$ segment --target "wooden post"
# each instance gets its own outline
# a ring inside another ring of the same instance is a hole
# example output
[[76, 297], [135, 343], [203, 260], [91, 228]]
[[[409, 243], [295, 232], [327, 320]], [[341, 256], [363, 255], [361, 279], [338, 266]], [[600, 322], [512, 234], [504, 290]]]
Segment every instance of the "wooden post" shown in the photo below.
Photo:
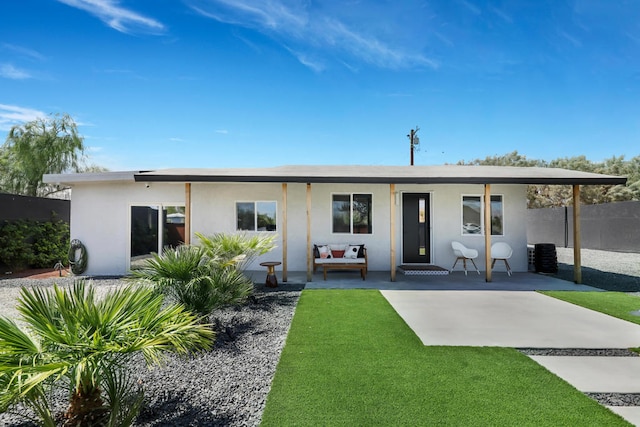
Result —
[[185, 183], [185, 240], [184, 244], [188, 246], [191, 242], [191, 183]]
[[311, 184], [307, 182], [306, 191], [306, 199], [307, 221], [307, 281], [311, 283], [313, 274], [312, 267], [312, 259], [313, 255], [312, 251], [311, 230]]
[[390, 184], [390, 272], [391, 270], [390, 277], [391, 282], [396, 282], [396, 240], [395, 236], [396, 224], [395, 213], [396, 215], [395, 196], [395, 184]]
[[486, 282], [492, 282], [491, 255], [491, 197], [490, 184], [485, 184], [484, 193], [484, 221], [485, 243], [485, 278]]
[[287, 260], [287, 195], [287, 183], [282, 183], [282, 213], [281, 217], [282, 231], [281, 233], [282, 237], [282, 277], [283, 282], [287, 282], [288, 275]]
[[580, 186], [576, 184], [577, 185], [573, 185], [573, 235], [574, 257], [574, 281], [577, 285], [582, 283], [581, 256], [581, 243], [580, 210]]

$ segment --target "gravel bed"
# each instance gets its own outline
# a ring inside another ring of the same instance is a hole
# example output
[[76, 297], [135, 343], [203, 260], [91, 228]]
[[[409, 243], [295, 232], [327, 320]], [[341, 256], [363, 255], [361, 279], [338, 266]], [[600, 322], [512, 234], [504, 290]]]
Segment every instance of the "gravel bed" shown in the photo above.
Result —
[[[635, 293], [640, 294], [640, 253], [627, 253], [586, 249], [581, 249], [582, 283], [605, 290]], [[555, 276], [568, 281], [573, 281], [573, 248], [556, 247], [556, 252], [558, 264], [558, 272]]]
[[[259, 425], [271, 383], [289, 328], [302, 286], [283, 285], [273, 290], [257, 284], [255, 293], [248, 304], [216, 311], [212, 317], [217, 331], [216, 341], [212, 350], [187, 357], [170, 356], [163, 367], [145, 368], [143, 361], [135, 362], [132, 368], [144, 390], [145, 403], [135, 425], [140, 426], [255, 426]], [[5, 296], [17, 295], [21, 286], [50, 286], [54, 283], [71, 284], [74, 278], [57, 278], [40, 280], [18, 279], [0, 280], [0, 287], [3, 297], [0, 303], [0, 315], [13, 317], [17, 314], [12, 306], [15, 300]], [[26, 427], [32, 425], [13, 415], [0, 414], [0, 426]], [[98, 292], [104, 292], [125, 282], [115, 279], [101, 279], [92, 281]]]
[[595, 393], [587, 392], [584, 394], [595, 400], [599, 403], [606, 406], [640, 406], [640, 394], [634, 393]]

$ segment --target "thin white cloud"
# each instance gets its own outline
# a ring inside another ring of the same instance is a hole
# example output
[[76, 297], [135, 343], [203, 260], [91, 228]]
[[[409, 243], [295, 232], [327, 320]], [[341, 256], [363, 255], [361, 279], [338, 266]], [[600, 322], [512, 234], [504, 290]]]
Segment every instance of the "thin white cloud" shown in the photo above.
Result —
[[125, 33], [135, 33], [139, 32], [152, 33], [163, 33], [166, 27], [160, 22], [152, 18], [147, 17], [128, 9], [119, 6], [119, 1], [115, 0], [56, 0], [61, 3], [74, 7], [87, 12], [97, 17], [110, 27], [118, 31]]
[[218, 129], [214, 131], [219, 134], [223, 134], [225, 135], [229, 133], [229, 131], [225, 129]]
[[479, 7], [478, 7], [470, 2], [465, 0], [460, 0], [459, 3], [465, 7], [468, 11], [476, 15], [480, 15], [483, 13], [482, 12]]
[[17, 68], [11, 64], [0, 64], [0, 77], [17, 80], [22, 80], [32, 78], [31, 74], [21, 69]]
[[299, 52], [286, 46], [285, 47], [291, 54], [297, 58], [300, 63], [316, 72], [320, 72], [325, 71], [326, 67], [324, 63], [316, 58], [314, 58], [308, 54], [304, 52]]
[[11, 51], [20, 55], [26, 57], [40, 61], [44, 61], [46, 58], [41, 54], [35, 50], [21, 46], [16, 45], [8, 43], [2, 43], [2, 49]]
[[45, 113], [38, 110], [12, 105], [0, 104], [0, 130], [7, 131], [11, 129], [14, 125], [18, 125], [40, 118], [46, 117]]
[[490, 10], [499, 17], [505, 22], [509, 24], [513, 24], [513, 20], [511, 16], [507, 14], [504, 10], [495, 7], [491, 7]]
[[562, 30], [559, 30], [558, 33], [559, 35], [573, 45], [574, 47], [578, 47], [578, 48], [582, 47], [582, 42], [577, 38], [573, 36]]
[[240, 26], [265, 33], [284, 45], [301, 63], [315, 71], [320, 71], [326, 67], [320, 57], [334, 58], [340, 62], [355, 59], [383, 68], [400, 69], [398, 68], [423, 67], [438, 68], [438, 63], [427, 57], [418, 50], [407, 47], [407, 43], [398, 42], [395, 32], [403, 33], [404, 29], [404, 22], [391, 21], [378, 28], [370, 26], [365, 30], [347, 24], [347, 18], [340, 15], [344, 8], [337, 7], [330, 11], [315, 7], [313, 3], [301, 0], [266, 0], [259, 2], [248, 0], [186, 0], [192, 9], [203, 16], [228, 24]]

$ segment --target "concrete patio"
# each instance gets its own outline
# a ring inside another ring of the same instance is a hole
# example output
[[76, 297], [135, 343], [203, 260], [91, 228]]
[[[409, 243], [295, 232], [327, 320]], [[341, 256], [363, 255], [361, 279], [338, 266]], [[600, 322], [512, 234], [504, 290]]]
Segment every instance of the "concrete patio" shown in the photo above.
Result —
[[[299, 271], [289, 272], [287, 282], [282, 281], [282, 271], [275, 271], [280, 287], [304, 285], [306, 289], [368, 289], [391, 290], [496, 290], [523, 291], [548, 290], [569, 290], [596, 291], [600, 289], [584, 285], [579, 285], [547, 275], [529, 272], [523, 273], [514, 273], [510, 276], [503, 272], [493, 272], [492, 282], [486, 282], [483, 274], [479, 275], [475, 272], [471, 272], [467, 275], [458, 271], [445, 275], [405, 275], [398, 272], [395, 283], [390, 281], [390, 271], [368, 271], [365, 281], [360, 278], [359, 271], [328, 271], [326, 281], [323, 280], [323, 276], [321, 271], [316, 272], [309, 283], [306, 279], [306, 272]], [[263, 283], [266, 277], [266, 271], [250, 271], [255, 283]]]

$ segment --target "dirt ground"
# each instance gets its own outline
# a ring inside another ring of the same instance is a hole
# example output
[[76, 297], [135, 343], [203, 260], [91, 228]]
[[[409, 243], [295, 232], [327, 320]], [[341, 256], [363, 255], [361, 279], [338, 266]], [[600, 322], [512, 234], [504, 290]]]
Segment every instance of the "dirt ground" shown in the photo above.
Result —
[[65, 269], [61, 271], [57, 271], [48, 267], [47, 269], [28, 269], [17, 272], [3, 271], [2, 275], [0, 276], [0, 280], [5, 279], [24, 278], [41, 279], [57, 277], [66, 277], [70, 275], [69, 270]]

